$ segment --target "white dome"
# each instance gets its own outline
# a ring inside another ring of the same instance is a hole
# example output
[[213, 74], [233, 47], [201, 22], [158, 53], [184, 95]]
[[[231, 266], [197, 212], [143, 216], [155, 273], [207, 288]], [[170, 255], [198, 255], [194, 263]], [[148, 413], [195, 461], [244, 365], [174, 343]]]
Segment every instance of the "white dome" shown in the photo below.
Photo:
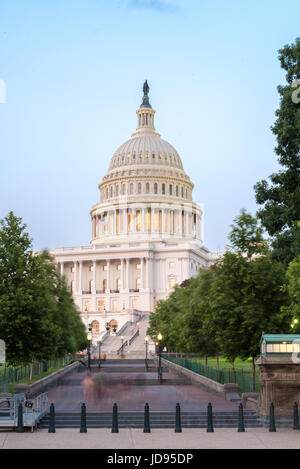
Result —
[[160, 138], [159, 134], [153, 132], [149, 133], [134, 134], [134, 136], [119, 147], [114, 154], [111, 160], [109, 170], [110, 171], [116, 168], [141, 164], [149, 164], [153, 165], [158, 164], [183, 170], [183, 166], [180, 158], [175, 148], [166, 141]]

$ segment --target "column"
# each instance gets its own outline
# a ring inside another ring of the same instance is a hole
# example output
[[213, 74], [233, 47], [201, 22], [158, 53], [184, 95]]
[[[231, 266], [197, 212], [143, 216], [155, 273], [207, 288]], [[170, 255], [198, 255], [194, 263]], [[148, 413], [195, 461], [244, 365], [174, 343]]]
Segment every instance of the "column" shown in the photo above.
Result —
[[167, 209], [166, 211], [167, 219], [167, 233], [170, 234], [170, 210]]
[[124, 290], [125, 286], [124, 285], [124, 259], [121, 259], [121, 290]]
[[145, 215], [146, 217], [145, 213], [145, 209], [143, 208], [141, 208], [141, 219], [142, 221], [141, 226], [142, 224], [141, 228], [141, 232], [142, 230], [143, 234], [146, 230], [146, 224]]
[[154, 223], [154, 217], [155, 209], [151, 207], [151, 231], [153, 234], [155, 230]]
[[107, 288], [106, 292], [109, 293], [110, 293], [110, 260], [107, 260]]
[[60, 262], [60, 271], [62, 277], [64, 274], [64, 262]]
[[81, 295], [82, 293], [82, 271], [83, 261], [79, 261], [79, 289]]
[[74, 291], [77, 292], [78, 290], [77, 274], [77, 261], [74, 261]]
[[147, 288], [150, 290], [152, 288], [151, 275], [151, 270], [152, 272], [151, 265], [151, 260], [150, 258], [146, 258], [146, 272], [147, 284]]
[[183, 225], [182, 210], [180, 210], [179, 213], [179, 233], [181, 237], [183, 234], [182, 223]]
[[144, 287], [144, 258], [142, 258], [140, 259], [141, 269], [141, 288], [143, 291]]
[[126, 235], [128, 232], [128, 218], [127, 209], [128, 208], [124, 209], [123, 227], [124, 227], [123, 231]]
[[93, 261], [93, 289], [92, 293], [94, 293], [95, 295], [96, 291], [96, 261]]
[[130, 287], [129, 277], [129, 273], [130, 259], [126, 259], [126, 287], [128, 291]]

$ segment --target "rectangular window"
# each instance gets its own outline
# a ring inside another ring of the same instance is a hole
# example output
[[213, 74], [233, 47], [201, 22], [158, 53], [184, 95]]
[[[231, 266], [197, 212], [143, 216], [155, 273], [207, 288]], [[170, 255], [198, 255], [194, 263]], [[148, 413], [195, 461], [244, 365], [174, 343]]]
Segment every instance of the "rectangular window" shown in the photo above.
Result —
[[104, 309], [104, 300], [97, 300], [97, 311], [103, 311]]

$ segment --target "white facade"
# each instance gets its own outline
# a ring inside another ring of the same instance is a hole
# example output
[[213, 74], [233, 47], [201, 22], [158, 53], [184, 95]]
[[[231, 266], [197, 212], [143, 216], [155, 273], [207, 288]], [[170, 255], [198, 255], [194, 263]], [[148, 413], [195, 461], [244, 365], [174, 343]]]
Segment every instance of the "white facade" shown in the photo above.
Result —
[[154, 127], [154, 112], [145, 93], [141, 107], [137, 110], [138, 124], [136, 131], [127, 142], [120, 146], [112, 157], [108, 173], [99, 185], [100, 201], [93, 206], [90, 212], [92, 224], [92, 237], [90, 246], [57, 248], [51, 252], [72, 289], [75, 302], [80, 310], [83, 321], [86, 325], [93, 322], [94, 335], [99, 337], [106, 332], [105, 325], [112, 320], [116, 321], [118, 330], [128, 321], [137, 320], [141, 312], [152, 312], [158, 300], [167, 298], [175, 284], [180, 284], [183, 280], [196, 275], [200, 266], [207, 266], [210, 262], [210, 254], [203, 246], [202, 223], [203, 210], [192, 199], [193, 184], [185, 173], [179, 156], [174, 148], [167, 142], [161, 139]]

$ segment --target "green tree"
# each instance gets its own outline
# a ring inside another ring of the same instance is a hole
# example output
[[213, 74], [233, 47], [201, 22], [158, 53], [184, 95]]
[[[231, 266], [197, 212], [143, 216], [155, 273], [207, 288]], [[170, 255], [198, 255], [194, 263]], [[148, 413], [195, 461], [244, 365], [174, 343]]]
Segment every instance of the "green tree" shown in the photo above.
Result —
[[1, 338], [5, 340], [7, 349], [7, 362], [13, 365], [25, 364], [29, 363], [33, 364], [35, 360], [44, 360], [62, 355], [66, 352], [73, 352], [81, 348], [86, 340], [83, 325], [64, 280], [59, 274], [48, 253], [44, 252], [39, 255], [33, 255], [31, 248], [31, 241], [22, 220], [10, 212], [8, 216], [0, 222], [0, 320]]
[[283, 307], [283, 312], [287, 312], [290, 313], [292, 321], [291, 323], [293, 332], [298, 333], [300, 332], [300, 253], [289, 265], [287, 272], [287, 279], [286, 290], [289, 296], [290, 303], [287, 307]]
[[218, 346], [215, 340], [215, 331], [211, 321], [211, 288], [215, 279], [215, 267], [207, 269], [200, 269], [198, 277], [191, 279], [190, 287], [188, 297], [185, 303], [183, 311], [182, 329], [181, 334], [186, 350], [191, 353], [197, 353], [205, 356], [207, 365], [207, 357], [217, 354], [218, 350]]
[[271, 185], [265, 179], [255, 185], [256, 199], [257, 203], [264, 206], [256, 213], [272, 239], [273, 257], [287, 265], [300, 251], [300, 228], [298, 224], [300, 217], [300, 101], [294, 97], [296, 92], [294, 85], [300, 78], [300, 40], [298, 39], [295, 44], [287, 45], [279, 51], [279, 59], [282, 67], [286, 72], [287, 85], [277, 87], [281, 98], [280, 107], [276, 112], [277, 118], [272, 128], [278, 142], [274, 152], [279, 156], [278, 160], [283, 169], [270, 176]]
[[32, 256], [31, 247], [31, 241], [20, 218], [15, 217], [12, 212], [1, 222], [0, 237], [0, 324], [1, 336], [6, 342], [8, 362], [14, 365], [31, 362], [35, 359], [49, 358], [55, 346], [55, 336], [58, 328], [51, 322], [51, 313], [54, 307], [54, 303], [49, 295], [49, 280], [45, 275], [40, 258]]
[[250, 259], [255, 254], [259, 254], [266, 253], [268, 248], [266, 241], [263, 237], [263, 228], [259, 226], [257, 218], [253, 217], [251, 214], [247, 213], [245, 209], [242, 209], [239, 216], [234, 218], [234, 222], [231, 226], [231, 231], [229, 237], [230, 241], [236, 252], [244, 254]]

